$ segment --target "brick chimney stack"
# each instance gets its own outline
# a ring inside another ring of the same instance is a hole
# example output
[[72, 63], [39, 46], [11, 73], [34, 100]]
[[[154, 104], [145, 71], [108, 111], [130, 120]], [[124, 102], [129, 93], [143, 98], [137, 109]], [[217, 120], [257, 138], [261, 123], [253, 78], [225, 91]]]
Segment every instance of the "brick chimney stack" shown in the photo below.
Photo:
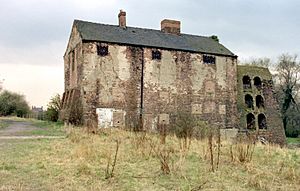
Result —
[[161, 21], [161, 31], [166, 33], [179, 35], [180, 33], [180, 21], [165, 19]]
[[126, 28], [126, 12], [122, 10], [121, 9], [119, 15], [118, 13], [119, 23], [119, 27]]

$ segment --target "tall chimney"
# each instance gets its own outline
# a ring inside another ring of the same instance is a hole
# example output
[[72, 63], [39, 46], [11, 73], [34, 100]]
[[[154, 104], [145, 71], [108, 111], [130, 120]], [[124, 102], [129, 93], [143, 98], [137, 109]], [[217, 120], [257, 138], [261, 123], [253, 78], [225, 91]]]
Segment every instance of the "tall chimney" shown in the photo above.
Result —
[[122, 10], [120, 10], [120, 13], [118, 15], [119, 23], [119, 27], [126, 28], [126, 12]]
[[180, 21], [165, 19], [161, 21], [161, 31], [166, 33], [179, 35], [180, 33]]

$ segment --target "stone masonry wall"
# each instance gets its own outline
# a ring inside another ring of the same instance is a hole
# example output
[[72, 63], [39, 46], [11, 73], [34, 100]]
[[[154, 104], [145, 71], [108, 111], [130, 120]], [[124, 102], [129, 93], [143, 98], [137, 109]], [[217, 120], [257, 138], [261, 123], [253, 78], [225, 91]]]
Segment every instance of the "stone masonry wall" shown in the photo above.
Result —
[[[265, 138], [267, 141], [278, 144], [283, 145], [285, 144], [285, 137], [284, 130], [280, 114], [278, 103], [274, 97], [272, 77], [268, 69], [260, 67], [252, 66], [238, 66], [238, 110], [240, 122], [239, 123], [239, 128], [241, 132], [246, 132], [253, 137], [257, 137], [259, 136]], [[254, 127], [250, 129], [247, 126], [247, 114], [252, 113], [255, 118], [254, 123]], [[266, 117], [266, 128], [259, 128], [258, 116], [261, 114]], [[253, 98], [253, 108], [248, 108], [245, 102], [245, 96], [248, 95]], [[257, 96], [261, 96], [263, 99], [264, 107], [256, 107]], [[243, 85], [243, 80], [242, 80], [244, 76], [248, 76], [250, 79], [250, 87]], [[254, 80], [257, 76], [262, 82], [261, 86], [255, 86]]]
[[[82, 80], [81, 88], [83, 101], [84, 115], [85, 120], [97, 120], [96, 108], [112, 108], [125, 111], [126, 113], [126, 120], [121, 122], [128, 127], [136, 127], [139, 121], [140, 95], [141, 87], [142, 53], [142, 49], [137, 47], [131, 47], [115, 45], [110, 45], [103, 43], [90, 42], [90, 43], [83, 43], [83, 52], [84, 56]], [[99, 56], [97, 53], [97, 45], [108, 46], [108, 56]]]
[[[219, 125], [224, 128], [236, 126], [236, 119], [231, 116], [236, 116], [236, 59], [228, 57], [216, 56], [216, 64], [204, 64], [202, 54], [179, 51], [161, 50], [161, 60], [152, 60], [152, 50], [159, 50], [157, 49], [125, 46], [95, 42], [87, 42], [83, 44], [83, 63], [80, 88], [82, 93], [84, 113], [84, 119], [93, 120], [97, 120], [96, 108], [113, 108], [119, 111], [123, 110], [126, 114], [124, 125], [131, 127], [135, 127], [140, 125], [140, 115], [142, 112], [143, 118], [143, 124], [145, 129], [156, 129], [157, 125], [163, 123], [167, 124], [171, 123], [177, 113], [183, 111], [190, 112], [195, 115], [204, 120], [208, 120]], [[97, 54], [97, 45], [108, 46], [108, 56], [101, 56]]]
[[75, 26], [73, 26], [67, 49], [64, 55], [64, 74], [65, 90], [62, 97], [62, 107], [61, 118], [64, 119], [68, 118], [70, 106], [75, 102], [75, 99], [80, 99], [80, 93], [79, 89], [81, 81], [80, 82], [80, 77], [82, 74], [82, 65], [83, 61], [82, 46], [82, 41], [80, 36]]
[[[75, 26], [74, 25], [66, 52], [64, 56], [65, 80], [65, 92], [63, 96], [63, 105], [68, 107], [71, 103], [76, 93], [76, 98], [80, 99], [83, 110], [83, 117], [85, 124], [92, 122], [98, 123], [98, 116], [100, 111], [106, 112], [100, 108], [112, 108], [108, 111], [116, 111], [113, 115], [115, 125], [121, 126], [134, 127], [142, 127], [142, 123], [144, 129], [156, 129], [159, 124], [168, 124], [172, 123], [179, 112], [189, 112], [201, 119], [206, 120], [218, 125], [223, 128], [237, 127], [237, 115], [236, 62], [236, 57], [214, 56], [217, 62], [214, 64], [203, 63], [203, 54], [180, 51], [121, 45], [108, 43], [94, 42], [82, 42], [81, 38]], [[108, 47], [108, 54], [103, 56], [98, 54], [97, 47]], [[161, 54], [161, 59], [152, 59], [152, 51], [159, 51]], [[125, 116], [124, 121], [121, 116]]]
[[223, 128], [236, 126], [236, 99], [237, 95], [236, 88], [236, 59], [226, 57], [216, 56], [216, 64], [207, 64], [203, 63], [203, 56], [202, 54], [179, 51], [161, 50], [162, 56], [162, 60], [152, 60], [151, 55], [152, 49], [146, 47], [145, 52], [144, 87], [144, 128], [149, 129], [156, 128], [158, 124], [167, 124], [172, 123], [176, 114], [183, 111], [190, 112], [203, 120], [206, 120], [219, 125]]

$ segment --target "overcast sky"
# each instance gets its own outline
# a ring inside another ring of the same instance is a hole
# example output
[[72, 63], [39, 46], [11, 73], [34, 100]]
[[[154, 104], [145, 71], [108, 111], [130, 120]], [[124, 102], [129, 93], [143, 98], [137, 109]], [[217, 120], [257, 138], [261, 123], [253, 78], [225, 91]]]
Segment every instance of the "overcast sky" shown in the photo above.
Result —
[[24, 94], [31, 105], [45, 106], [50, 98], [56, 93], [62, 94], [64, 81], [63, 76], [63, 56], [70, 33], [73, 20], [77, 19], [110, 24], [118, 24], [117, 15], [120, 9], [127, 11], [127, 25], [137, 27], [159, 29], [161, 20], [165, 18], [181, 20], [181, 29], [183, 33], [212, 36], [213, 34], [218, 36], [221, 43], [237, 55], [243, 61], [258, 57], [270, 57], [274, 62], [281, 53], [300, 54], [300, 0], [171, 0], [81, 0], [0, 0], [0, 79], [5, 79], [3, 88]]

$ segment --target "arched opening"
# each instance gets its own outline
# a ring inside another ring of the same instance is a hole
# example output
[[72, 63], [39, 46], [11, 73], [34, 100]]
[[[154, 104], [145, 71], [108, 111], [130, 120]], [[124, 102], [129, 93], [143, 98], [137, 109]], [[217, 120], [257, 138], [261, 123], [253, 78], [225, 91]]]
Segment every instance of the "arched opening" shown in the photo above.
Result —
[[245, 96], [245, 103], [247, 106], [247, 108], [252, 108], [253, 110], [253, 97], [251, 95], [247, 94]]
[[243, 88], [246, 89], [251, 89], [251, 78], [248, 76], [243, 76]]
[[261, 95], [257, 95], [256, 98], [256, 106], [259, 108], [264, 108], [264, 100], [262, 96]]
[[247, 114], [246, 119], [247, 117], [247, 129], [255, 129], [255, 117], [252, 113], [248, 113], [250, 114]]
[[257, 89], [261, 89], [262, 85], [261, 79], [257, 76], [252, 80], [254, 80], [254, 84]]
[[267, 129], [267, 123], [265, 115], [261, 113], [261, 114], [258, 115], [258, 123], [259, 129]]

